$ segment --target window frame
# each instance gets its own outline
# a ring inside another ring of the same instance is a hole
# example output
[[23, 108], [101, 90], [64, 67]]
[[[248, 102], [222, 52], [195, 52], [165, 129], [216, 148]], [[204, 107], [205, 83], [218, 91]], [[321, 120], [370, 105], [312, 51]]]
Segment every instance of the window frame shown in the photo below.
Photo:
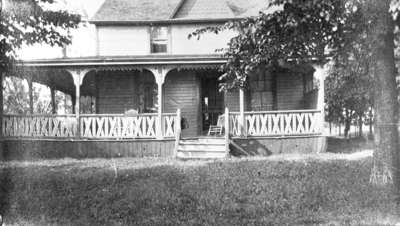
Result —
[[[150, 46], [149, 50], [150, 54], [168, 54], [170, 53], [171, 45], [171, 34], [170, 36], [171, 31], [170, 26], [158, 25], [153, 25], [149, 27], [149, 48]], [[153, 52], [153, 43], [159, 41], [165, 41], [166, 49], [166, 51], [164, 52]], [[158, 38], [153, 38], [153, 29], [155, 29], [156, 28], [165, 28], [166, 30], [166, 38], [162, 38], [156, 37]]]

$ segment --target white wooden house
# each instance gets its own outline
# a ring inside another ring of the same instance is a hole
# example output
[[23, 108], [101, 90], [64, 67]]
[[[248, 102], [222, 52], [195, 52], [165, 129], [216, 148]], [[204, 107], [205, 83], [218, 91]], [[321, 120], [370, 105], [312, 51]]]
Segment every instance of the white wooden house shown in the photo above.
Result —
[[[227, 60], [214, 50], [224, 48], [231, 37], [235, 35], [235, 31], [228, 31], [217, 34], [206, 34], [199, 39], [188, 39], [188, 34], [201, 27], [220, 24], [230, 20], [256, 15], [262, 8], [262, 1], [240, 0], [106, 0], [90, 22], [96, 26], [96, 53], [89, 57], [36, 60], [28, 60], [20, 63], [20, 67], [29, 73], [33, 81], [48, 85], [54, 89], [70, 94], [73, 100], [79, 100], [81, 96], [92, 96], [96, 101], [95, 114], [81, 114], [79, 101], [73, 101], [75, 112], [71, 115], [2, 115], [3, 154], [7, 157], [22, 153], [26, 156], [93, 157], [126, 156], [168, 156], [177, 155], [181, 157], [224, 157], [235, 148], [250, 153], [266, 155], [273, 153], [306, 152], [324, 151], [325, 139], [323, 132], [324, 68], [305, 65], [298, 67], [283, 67], [279, 70], [272, 71], [267, 68], [260, 69], [250, 77], [248, 88], [221, 93], [218, 88], [218, 77], [223, 73], [218, 69]], [[223, 136], [206, 137], [209, 126], [217, 123], [217, 117], [223, 114], [226, 120], [224, 124], [225, 132]], [[181, 118], [185, 118], [189, 127], [181, 129]], [[139, 114], [125, 114], [133, 108]], [[37, 150], [30, 154], [29, 149]]]

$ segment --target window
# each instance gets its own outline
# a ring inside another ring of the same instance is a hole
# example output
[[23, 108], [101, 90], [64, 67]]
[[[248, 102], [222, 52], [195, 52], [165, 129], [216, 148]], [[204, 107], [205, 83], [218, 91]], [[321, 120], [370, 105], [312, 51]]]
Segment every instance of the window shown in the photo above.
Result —
[[151, 53], [167, 53], [168, 51], [168, 27], [162, 26], [158, 26], [160, 27], [151, 27], [150, 34], [151, 32]]
[[276, 85], [274, 79], [274, 75], [269, 71], [260, 71], [251, 77], [250, 78], [250, 85], [251, 111], [269, 111], [274, 109], [274, 85]]

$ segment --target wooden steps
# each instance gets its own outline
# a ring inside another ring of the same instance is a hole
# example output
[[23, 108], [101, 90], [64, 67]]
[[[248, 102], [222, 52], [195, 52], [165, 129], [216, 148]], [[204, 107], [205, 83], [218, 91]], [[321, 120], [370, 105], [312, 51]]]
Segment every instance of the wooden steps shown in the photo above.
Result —
[[208, 159], [225, 158], [229, 156], [229, 148], [227, 152], [227, 150], [225, 141], [224, 137], [215, 137], [211, 138], [197, 138], [181, 139], [177, 147], [176, 154], [176, 158], [187, 159]]

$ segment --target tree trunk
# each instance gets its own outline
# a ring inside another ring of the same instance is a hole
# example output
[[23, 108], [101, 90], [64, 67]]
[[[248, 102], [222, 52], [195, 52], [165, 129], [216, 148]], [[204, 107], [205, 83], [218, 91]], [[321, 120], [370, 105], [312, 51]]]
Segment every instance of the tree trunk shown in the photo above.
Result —
[[372, 132], [373, 124], [373, 120], [372, 107], [369, 112], [369, 137], [372, 138], [373, 136], [373, 130]]
[[346, 111], [346, 117], [344, 121], [345, 123], [344, 134], [345, 138], [348, 138], [351, 124], [351, 119], [347, 110]]
[[359, 115], [359, 123], [358, 121], [359, 127], [359, 132], [358, 136], [360, 137], [364, 136], [363, 135], [362, 129], [363, 123], [362, 115]]
[[397, 192], [400, 192], [398, 147], [397, 114], [397, 103], [396, 78], [394, 55], [394, 25], [389, 10], [390, 0], [383, 0], [379, 1], [373, 0], [367, 0], [367, 7], [373, 12], [365, 12], [370, 16], [374, 18], [371, 29], [368, 34], [371, 42], [373, 57], [372, 61], [373, 63], [371, 72], [374, 79], [375, 127], [375, 150], [373, 156], [373, 165], [370, 178], [371, 183], [378, 185], [394, 184]]

